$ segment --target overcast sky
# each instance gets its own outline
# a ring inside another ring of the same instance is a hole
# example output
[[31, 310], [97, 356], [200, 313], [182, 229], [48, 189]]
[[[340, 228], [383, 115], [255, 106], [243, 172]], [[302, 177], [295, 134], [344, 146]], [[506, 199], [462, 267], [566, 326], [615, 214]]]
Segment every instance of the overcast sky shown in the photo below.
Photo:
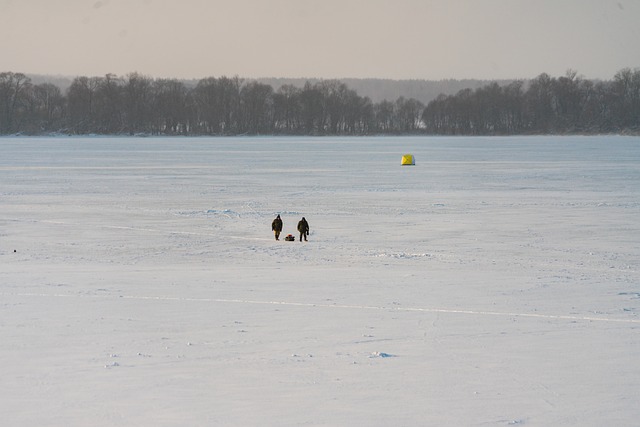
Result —
[[0, 0], [0, 71], [77, 76], [125, 75], [135, 71], [157, 78], [201, 78], [210, 76], [331, 78], [454, 79], [470, 78], [491, 79], [529, 78], [545, 72], [557, 78], [571, 68], [587, 78], [611, 79], [620, 68], [640, 68], [640, 0]]

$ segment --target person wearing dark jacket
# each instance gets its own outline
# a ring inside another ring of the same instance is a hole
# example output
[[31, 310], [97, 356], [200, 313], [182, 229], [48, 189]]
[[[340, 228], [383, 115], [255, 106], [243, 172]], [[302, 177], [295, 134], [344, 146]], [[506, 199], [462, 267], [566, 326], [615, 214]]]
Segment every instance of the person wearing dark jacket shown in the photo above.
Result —
[[279, 236], [283, 228], [283, 222], [279, 215], [277, 215], [277, 216], [272, 222], [272, 231], [274, 231], [275, 236], [275, 240], [279, 240]]
[[309, 225], [304, 217], [302, 217], [302, 219], [298, 222], [297, 229], [300, 233], [300, 241], [302, 241], [304, 237], [304, 242], [305, 241], [307, 241], [307, 237], [309, 233]]

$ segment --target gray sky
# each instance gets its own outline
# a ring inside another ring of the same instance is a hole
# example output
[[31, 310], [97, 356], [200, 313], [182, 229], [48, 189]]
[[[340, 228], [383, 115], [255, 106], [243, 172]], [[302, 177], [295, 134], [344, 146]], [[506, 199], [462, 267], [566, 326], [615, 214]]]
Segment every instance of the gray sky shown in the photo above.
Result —
[[620, 68], [640, 68], [640, 0], [0, 0], [0, 70], [39, 74], [99, 76], [111, 73], [122, 75], [136, 71], [153, 77], [200, 78], [211, 76], [334, 78], [444, 79], [451, 78], [509, 79], [534, 77], [543, 72], [559, 77], [571, 68], [587, 78], [611, 79]]

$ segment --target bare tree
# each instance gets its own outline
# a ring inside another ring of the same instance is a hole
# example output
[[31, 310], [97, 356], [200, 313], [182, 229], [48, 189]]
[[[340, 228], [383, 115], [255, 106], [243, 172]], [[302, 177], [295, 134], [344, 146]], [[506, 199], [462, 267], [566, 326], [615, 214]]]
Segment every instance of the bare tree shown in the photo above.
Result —
[[314, 85], [308, 82], [307, 82], [301, 92], [300, 96], [302, 120], [303, 120], [304, 133], [310, 135], [320, 133], [324, 133], [324, 117], [323, 96], [321, 91]]
[[396, 101], [395, 110], [400, 132], [413, 133], [421, 127], [421, 120], [424, 108], [423, 104], [415, 99], [406, 99], [401, 97]]
[[113, 134], [120, 134], [125, 130], [123, 92], [123, 80], [114, 74], [107, 74], [105, 77], [100, 79], [96, 94], [96, 111], [97, 121], [95, 131], [100, 133]]
[[616, 112], [617, 119], [619, 128], [637, 128], [640, 123], [640, 69], [633, 70], [626, 68], [617, 73], [614, 77], [612, 91], [617, 105]]
[[189, 94], [185, 84], [180, 81], [173, 79], [156, 80], [153, 84], [153, 109], [155, 119], [154, 132], [165, 134], [185, 134], [189, 132]]
[[275, 131], [283, 131], [288, 134], [296, 132], [300, 130], [301, 122], [301, 90], [293, 85], [284, 85], [273, 95], [274, 101], [274, 113]]
[[218, 79], [210, 77], [199, 81], [194, 91], [194, 100], [197, 110], [197, 119], [199, 131], [209, 134], [230, 134], [236, 132], [238, 126], [238, 122], [240, 111], [240, 88], [243, 81], [237, 77], [232, 78], [222, 77]]
[[11, 133], [17, 131], [18, 128], [16, 124], [19, 115], [20, 109], [25, 107], [26, 103], [27, 90], [31, 85], [31, 81], [27, 76], [22, 73], [2, 72], [0, 75], [0, 133]]
[[152, 85], [152, 79], [137, 73], [132, 73], [127, 76], [123, 89], [124, 95], [123, 97], [126, 126], [130, 135], [140, 132], [147, 133], [151, 131]]
[[87, 78], [89, 77], [78, 77], [73, 80], [68, 90], [67, 97], [70, 129], [77, 133], [81, 134], [95, 131], [96, 121], [96, 93], [101, 83], [101, 79], [97, 77]]
[[242, 108], [242, 124], [240, 128], [240, 132], [248, 132], [251, 134], [270, 133], [273, 129], [273, 89], [271, 86], [257, 82], [252, 82], [242, 87], [240, 95]]
[[32, 90], [33, 110], [34, 120], [39, 131], [55, 131], [60, 130], [59, 126], [61, 126], [65, 111], [65, 99], [62, 95], [60, 88], [50, 83], [42, 83], [44, 84], [35, 85]]
[[377, 130], [383, 133], [388, 133], [392, 132], [395, 128], [395, 123], [394, 104], [390, 101], [385, 100], [375, 105], [374, 109], [375, 121]]

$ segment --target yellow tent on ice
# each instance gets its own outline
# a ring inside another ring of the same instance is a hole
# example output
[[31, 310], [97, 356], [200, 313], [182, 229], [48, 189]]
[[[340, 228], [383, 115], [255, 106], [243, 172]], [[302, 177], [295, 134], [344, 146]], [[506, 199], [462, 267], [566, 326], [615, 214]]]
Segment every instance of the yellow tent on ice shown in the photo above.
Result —
[[402, 156], [401, 166], [402, 165], [415, 165], [415, 159], [413, 155], [411, 154], [406, 154]]

